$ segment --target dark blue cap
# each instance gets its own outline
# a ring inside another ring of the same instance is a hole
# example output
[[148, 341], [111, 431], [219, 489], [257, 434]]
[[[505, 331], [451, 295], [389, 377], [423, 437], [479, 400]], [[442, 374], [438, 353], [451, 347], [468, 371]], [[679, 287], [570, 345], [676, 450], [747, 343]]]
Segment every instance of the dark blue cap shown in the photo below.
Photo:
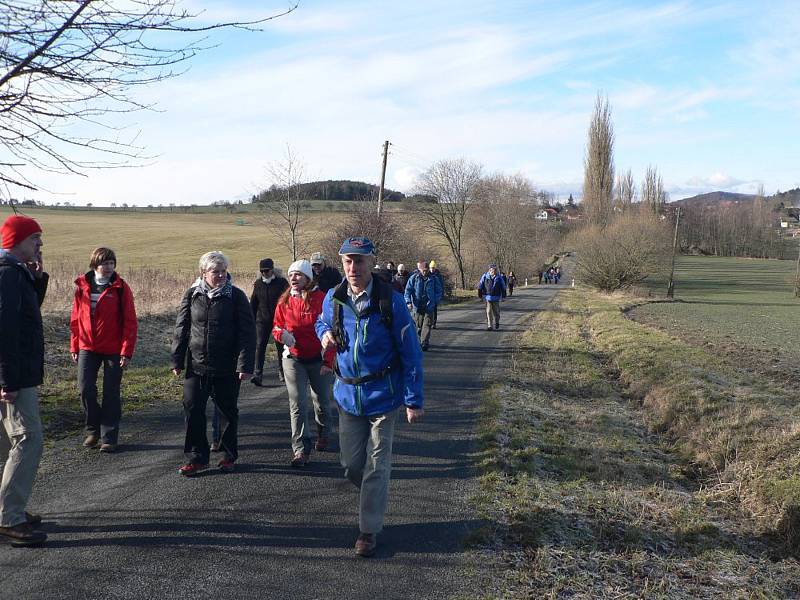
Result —
[[339, 255], [348, 255], [352, 254], [369, 255], [374, 254], [374, 245], [367, 237], [352, 237], [345, 240], [339, 251]]

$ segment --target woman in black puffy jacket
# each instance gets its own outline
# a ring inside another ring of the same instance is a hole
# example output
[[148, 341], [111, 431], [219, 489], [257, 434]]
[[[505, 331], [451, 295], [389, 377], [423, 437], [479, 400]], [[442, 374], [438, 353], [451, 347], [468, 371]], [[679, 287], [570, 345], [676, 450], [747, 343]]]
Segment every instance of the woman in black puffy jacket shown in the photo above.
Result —
[[186, 421], [186, 434], [184, 450], [189, 460], [179, 470], [180, 475], [191, 476], [209, 467], [210, 450], [206, 430], [206, 408], [210, 396], [228, 423], [221, 435], [220, 448], [225, 453], [218, 465], [222, 471], [232, 472], [237, 458], [238, 397], [240, 382], [253, 376], [255, 341], [255, 324], [249, 302], [243, 291], [233, 286], [228, 271], [228, 260], [220, 251], [205, 253], [200, 260], [200, 276], [184, 295], [178, 312], [171, 357], [173, 373], [177, 376], [185, 369], [183, 402]]

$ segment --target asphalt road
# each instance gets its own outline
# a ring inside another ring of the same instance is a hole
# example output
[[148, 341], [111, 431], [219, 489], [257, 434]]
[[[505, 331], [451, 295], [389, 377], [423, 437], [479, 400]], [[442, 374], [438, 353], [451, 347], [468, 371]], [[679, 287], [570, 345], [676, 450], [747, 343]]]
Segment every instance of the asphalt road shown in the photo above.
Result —
[[483, 304], [476, 302], [442, 310], [425, 359], [426, 421], [412, 426], [398, 419], [394, 449], [394, 466], [386, 525], [374, 559], [357, 558], [352, 548], [358, 531], [356, 489], [343, 478], [336, 452], [313, 453], [311, 465], [301, 471], [290, 467], [288, 403], [285, 388], [276, 381], [262, 389], [245, 383], [240, 401], [240, 457], [233, 475], [212, 471], [193, 479], [176, 474], [182, 461], [183, 419], [179, 403], [124, 416], [119, 454], [107, 455], [80, 447], [82, 436], [56, 442], [46, 450], [30, 509], [43, 514], [49, 539], [45, 548], [16, 549], [0, 542], [0, 598], [113, 598], [117, 599], [186, 598], [365, 599], [479, 597], [480, 565], [471, 564], [461, 544], [467, 532], [479, 525], [466, 500], [474, 490], [474, 441], [481, 391], [511, 352], [510, 341], [526, 316], [543, 306], [557, 287], [520, 288], [502, 306], [501, 331], [486, 332]]

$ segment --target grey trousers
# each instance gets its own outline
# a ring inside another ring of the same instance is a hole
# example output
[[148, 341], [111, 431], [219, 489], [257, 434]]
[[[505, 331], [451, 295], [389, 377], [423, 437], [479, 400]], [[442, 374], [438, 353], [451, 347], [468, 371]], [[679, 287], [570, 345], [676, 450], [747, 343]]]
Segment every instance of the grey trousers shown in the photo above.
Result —
[[[86, 423], [86, 432], [100, 437], [103, 443], [118, 444], [119, 428], [121, 417], [121, 397], [120, 392], [123, 370], [120, 365], [120, 356], [101, 354], [85, 350], [80, 350], [78, 360], [78, 384], [81, 402], [85, 413]], [[97, 383], [98, 373], [101, 365], [103, 369], [103, 385], [102, 402], [98, 404], [98, 394]]]
[[417, 331], [421, 346], [426, 347], [430, 344], [429, 343], [433, 321], [433, 315], [430, 313], [425, 313], [415, 312], [414, 314]]
[[33, 488], [43, 450], [43, 436], [39, 408], [38, 388], [34, 387], [19, 389], [15, 403], [0, 403], [0, 413], [4, 430], [0, 434], [0, 460], [3, 464], [2, 477], [0, 484], [0, 526], [7, 527], [14, 526], [26, 521], [25, 509]]
[[487, 326], [491, 328], [496, 328], [500, 323], [500, 301], [486, 301]]
[[382, 530], [388, 497], [392, 463], [392, 450], [394, 427], [397, 418], [398, 410], [383, 414], [364, 416], [356, 416], [339, 409], [339, 432], [341, 465], [345, 468], [345, 476], [355, 485], [360, 488], [359, 497], [359, 528], [361, 533], [378, 533]]
[[320, 436], [329, 436], [331, 422], [330, 409], [330, 399], [334, 374], [320, 375], [320, 369], [322, 365], [322, 360], [305, 363], [285, 356], [282, 358], [284, 376], [289, 398], [289, 407], [291, 426], [291, 443], [293, 452], [303, 452], [309, 455], [313, 446], [310, 427], [310, 417], [311, 407], [308, 400], [308, 389], [310, 384], [314, 416]]

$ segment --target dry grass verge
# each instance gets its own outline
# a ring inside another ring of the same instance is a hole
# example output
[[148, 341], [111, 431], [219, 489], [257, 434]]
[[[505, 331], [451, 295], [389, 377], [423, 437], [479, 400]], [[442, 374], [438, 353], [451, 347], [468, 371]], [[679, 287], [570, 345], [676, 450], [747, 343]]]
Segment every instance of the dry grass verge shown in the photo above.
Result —
[[[477, 502], [490, 525], [483, 533], [482, 544], [500, 553], [507, 567], [493, 598], [779, 598], [800, 596], [800, 567], [795, 559], [782, 557], [764, 521], [741, 513], [739, 503], [722, 493], [719, 478], [711, 489], [697, 483], [690, 444], [681, 444], [673, 422], [702, 429], [702, 421], [720, 407], [708, 400], [684, 417], [694, 395], [686, 397], [671, 421], [650, 397], [644, 407], [630, 389], [645, 395], [658, 384], [662, 400], [677, 373], [689, 373], [676, 382], [678, 394], [690, 389], [702, 396], [686, 379], [720, 385], [729, 374], [711, 358], [679, 352], [676, 340], [649, 338], [651, 331], [625, 320], [617, 302], [580, 290], [562, 291], [555, 306], [539, 315], [520, 339], [507, 375], [491, 391], [482, 432], [484, 442], [482, 492]], [[652, 406], [658, 417], [644, 421]], [[660, 355], [663, 343], [673, 350]], [[655, 428], [671, 433], [669, 437], [655, 432]]]

